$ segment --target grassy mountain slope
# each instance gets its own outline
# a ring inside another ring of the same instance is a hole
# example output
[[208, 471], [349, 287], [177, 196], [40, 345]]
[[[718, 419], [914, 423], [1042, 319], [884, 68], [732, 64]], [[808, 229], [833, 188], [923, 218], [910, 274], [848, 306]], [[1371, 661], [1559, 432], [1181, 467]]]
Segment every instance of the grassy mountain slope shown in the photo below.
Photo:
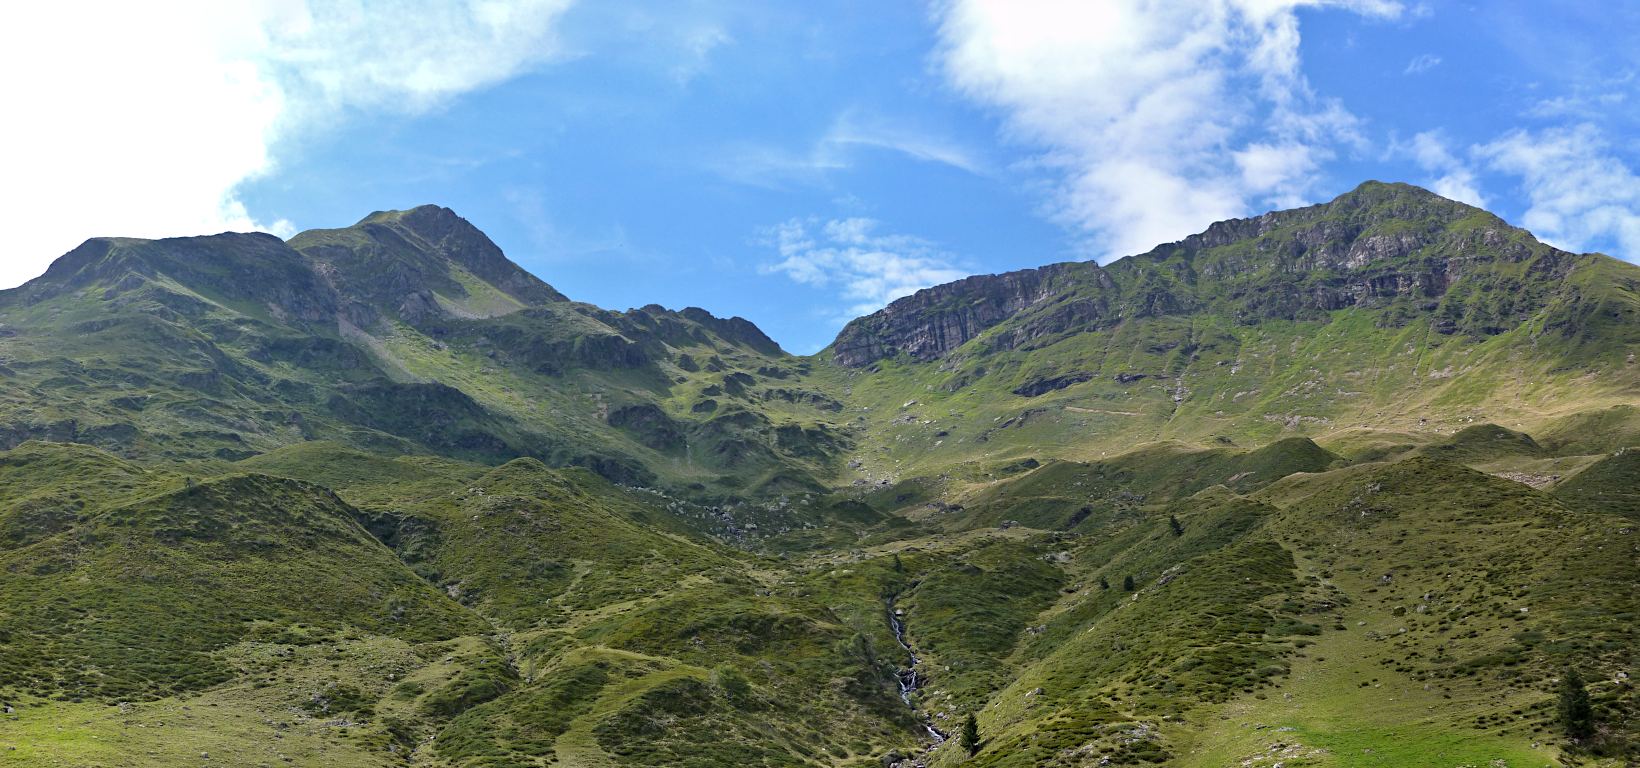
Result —
[[1247, 452], [1224, 448], [1194, 449], [1176, 444], [1158, 444], [1094, 463], [1052, 462], [1023, 475], [984, 485], [973, 493], [962, 497], [962, 524], [998, 524], [1007, 518], [1037, 528], [1072, 529], [1108, 518], [1135, 507], [1183, 498], [1218, 484], [1245, 493], [1297, 472], [1322, 472], [1346, 462], [1305, 438], [1289, 438]]
[[[20, 479], [4, 508], [74, 507], [55, 535], [12, 543], [0, 555], [6, 606], [0, 654], [8, 682], [0, 697], [13, 711], [0, 720], [0, 743], [23, 742], [21, 765], [69, 754], [85, 765], [123, 765], [129, 750], [153, 743], [129, 726], [156, 727], [179, 712], [202, 712], [173, 720], [176, 744], [152, 752], [159, 763], [195, 751], [237, 756], [282, 754], [304, 764], [396, 765], [412, 752], [418, 764], [460, 766], [528, 763], [564, 755], [645, 765], [806, 764], [818, 754], [870, 756], [914, 741], [874, 644], [802, 591], [776, 593], [779, 573], [750, 556], [643, 523], [660, 513], [652, 495], [622, 491], [583, 469], [561, 473], [527, 458], [493, 469], [423, 458], [385, 459], [322, 443], [283, 449], [199, 479], [147, 470], [83, 446], [31, 443], [0, 455], [0, 472]], [[52, 718], [72, 719], [80, 736], [69, 747], [53, 746]], [[72, 471], [87, 488], [37, 481], [47, 467]], [[304, 475], [340, 486], [357, 507], [302, 479]], [[678, 716], [697, 724], [663, 740]], [[30, 522], [7, 516], [8, 531]]]
[[929, 289], [850, 325], [821, 358], [831, 364], [816, 369], [864, 408], [861, 460], [867, 473], [892, 477], [935, 472], [954, 464], [1014, 457], [1094, 459], [1142, 441], [1171, 439], [1202, 445], [1220, 437], [1255, 446], [1286, 436], [1382, 432], [1437, 440], [1477, 418], [1528, 432], [1574, 415], [1631, 406], [1640, 370], [1630, 356], [1640, 304], [1640, 270], [1606, 256], [1560, 253], [1486, 213], [1403, 185], [1368, 184], [1328, 204], [1214, 225], [1206, 233], [1107, 265], [1063, 264], [1032, 272], [977, 278]]
[[[1020, 634], [1013, 661], [1023, 670], [1005, 688], [961, 708], [980, 712], [982, 732], [992, 734], [974, 762], [985, 765], [1229, 764], [1398, 765], [1553, 759], [1530, 745], [1558, 742], [1553, 713], [1554, 681], [1572, 666], [1600, 680], [1593, 690], [1606, 722], [1623, 724], [1635, 716], [1633, 690], [1615, 676], [1632, 666], [1635, 563], [1624, 519], [1570, 509], [1544, 493], [1443, 462], [1414, 459], [1300, 476], [1245, 499], [1218, 488], [1083, 537], [1070, 550], [1076, 587], [1040, 616], [1038, 629]], [[1619, 726], [1597, 750], [1616, 755], [1634, 747]], [[935, 764], [964, 762], [942, 748]], [[1169, 529], [1168, 513], [1183, 522], [1182, 534]]]
[[[1370, 183], [1328, 204], [1233, 222], [1109, 265], [1064, 264], [936, 286], [853, 323], [820, 356], [792, 357], [747, 321], [649, 305], [619, 313], [574, 302], [508, 261], [486, 236], [445, 208], [376, 212], [353, 226], [298, 235], [88, 241], [33, 283], [0, 296], [0, 756], [17, 765], [605, 766], [1164, 765], [1619, 765], [1635, 759], [1635, 474], [1632, 448], [1640, 437], [1640, 270], [1603, 256], [1561, 253], [1486, 213], [1407, 186]], [[1554, 717], [1558, 679], [1572, 669], [1589, 681], [1596, 734], [1568, 740]], [[972, 713], [984, 739], [975, 756], [929, 733], [954, 734]]]
[[308, 440], [331, 440], [384, 453], [431, 453], [493, 463], [528, 455], [558, 466], [577, 464], [628, 483], [660, 480], [710, 496], [761, 483], [773, 489], [810, 486], [831, 470], [848, 439], [831, 417], [842, 406], [829, 396], [789, 383], [801, 374], [778, 346], [745, 320], [716, 318], [698, 308], [675, 312], [652, 306], [620, 314], [573, 303], [508, 261], [483, 234], [445, 208], [374, 214], [353, 227], [302, 233], [286, 244], [263, 234], [158, 240], [98, 239], [61, 258], [42, 278], [0, 296], [0, 445], [11, 447], [29, 439], [82, 442], [144, 460], [237, 459]]
[[[34, 473], [50, 462], [80, 464], [79, 471], [58, 477], [55, 487], [7, 497], [8, 527], [21, 527], [12, 515], [55, 508], [61, 515], [33, 536], [12, 541], [1, 556], [6, 608], [5, 677], [13, 694], [60, 697], [70, 701], [148, 698], [206, 687], [227, 680], [233, 672], [211, 653], [262, 630], [297, 625], [323, 627], [351, 626], [380, 635], [416, 640], [441, 639], [473, 631], [482, 626], [414, 575], [356, 523], [345, 504], [321, 487], [255, 475], [234, 475], [199, 483], [174, 476], [154, 477], [106, 455], [33, 443], [4, 455], [8, 466], [23, 463]], [[117, 482], [115, 494], [96, 499]]]
[[1554, 487], [1553, 494], [1569, 505], [1598, 510], [1635, 519], [1640, 518], [1640, 451], [1625, 449], [1601, 459]]

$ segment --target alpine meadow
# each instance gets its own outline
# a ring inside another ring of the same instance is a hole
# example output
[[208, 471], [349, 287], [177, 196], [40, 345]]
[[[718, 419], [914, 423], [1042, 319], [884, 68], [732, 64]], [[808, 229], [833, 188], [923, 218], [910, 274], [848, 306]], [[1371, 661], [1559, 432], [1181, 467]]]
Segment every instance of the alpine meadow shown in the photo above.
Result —
[[[7, 10], [6, 49], [54, 52], [28, 77], [0, 142], [15, 279], [0, 294], [0, 768], [1119, 768], [1625, 768], [1640, 760], [1640, 252], [1640, 157], [1634, 158], [1640, 13], [1582, 15], [1499, 4], [1543, 23], [1440, 25], [1502, 12], [1386, 0], [1102, 0], [885, 4], [466, 2], [296, 0], [273, 9], [99, 10], [49, 23]], [[1439, 129], [1391, 119], [1415, 112], [1452, 118]]]

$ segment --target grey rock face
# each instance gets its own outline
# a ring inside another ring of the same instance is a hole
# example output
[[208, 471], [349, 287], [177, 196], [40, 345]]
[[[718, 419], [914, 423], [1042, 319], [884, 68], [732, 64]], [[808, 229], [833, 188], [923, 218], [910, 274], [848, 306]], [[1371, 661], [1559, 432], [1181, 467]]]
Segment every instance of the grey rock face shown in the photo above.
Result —
[[1129, 320], [1210, 311], [1250, 324], [1268, 320], [1318, 320], [1329, 312], [1354, 307], [1387, 308], [1385, 322], [1400, 324], [1427, 315], [1438, 332], [1491, 335], [1513, 326], [1548, 299], [1547, 292], [1575, 266], [1580, 257], [1553, 249], [1488, 213], [1411, 186], [1369, 182], [1330, 203], [1213, 224], [1201, 233], [1101, 267], [1088, 263], [1069, 263], [996, 275], [978, 276], [926, 289], [846, 326], [831, 348], [836, 363], [855, 368], [902, 354], [920, 362], [943, 358], [974, 339], [991, 351], [1040, 347], [1073, 333], [1104, 329]]
[[855, 367], [903, 353], [921, 361], [939, 358], [1001, 322], [1050, 297], [1054, 278], [1074, 270], [1099, 270], [1093, 264], [1060, 264], [996, 275], [977, 276], [927, 289], [896, 301], [877, 313], [851, 322], [833, 344], [833, 355], [840, 364]]

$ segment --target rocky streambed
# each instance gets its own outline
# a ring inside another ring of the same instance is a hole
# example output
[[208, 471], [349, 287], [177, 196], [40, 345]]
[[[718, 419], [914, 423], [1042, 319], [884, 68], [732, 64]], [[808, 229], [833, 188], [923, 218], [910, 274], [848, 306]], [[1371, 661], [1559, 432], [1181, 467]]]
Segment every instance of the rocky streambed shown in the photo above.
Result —
[[918, 668], [922, 661], [907, 638], [903, 610], [895, 606], [896, 596], [892, 596], [886, 601], [887, 615], [890, 627], [899, 645], [905, 650], [907, 657], [906, 664], [897, 671], [899, 694], [902, 700], [918, 719], [930, 739], [936, 746], [945, 742], [948, 736], [934, 725], [932, 717], [918, 709], [912, 699], [913, 694], [921, 687], [923, 681]]

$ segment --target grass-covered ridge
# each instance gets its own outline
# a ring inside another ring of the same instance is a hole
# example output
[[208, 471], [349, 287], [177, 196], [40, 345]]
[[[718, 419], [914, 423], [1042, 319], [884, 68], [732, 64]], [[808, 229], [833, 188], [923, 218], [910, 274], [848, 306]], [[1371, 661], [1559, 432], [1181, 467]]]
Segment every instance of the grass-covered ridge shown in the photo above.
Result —
[[[510, 263], [475, 227], [438, 207], [374, 213], [353, 227], [297, 235], [90, 241], [26, 288], [0, 293], [0, 762], [20, 765], [603, 766], [1081, 766], [1622, 765], [1635, 759], [1635, 451], [1640, 442], [1640, 269], [1601, 256], [1560, 253], [1483, 212], [1400, 185], [1370, 184], [1329, 204], [1234, 222], [1112, 265], [1070, 264], [942, 286], [857, 323], [823, 354], [792, 357], [745, 320], [652, 306], [617, 313], [573, 302]], [[1568, 672], [1585, 679], [1592, 733], [1570, 739], [1557, 711]], [[972, 715], [980, 743], [934, 747], [927, 726], [955, 735]]]
[[[86, 503], [48, 535], [11, 544], [0, 555], [0, 588], [6, 596], [5, 678], [11, 694], [106, 702], [150, 698], [212, 686], [231, 678], [233, 672], [212, 654], [243, 639], [278, 627], [353, 628], [412, 641], [439, 640], [475, 631], [483, 625], [417, 577], [356, 523], [349, 507], [326, 488], [258, 475], [232, 475], [200, 482], [184, 477], [147, 478], [105, 455], [102, 466], [149, 482], [146, 495]], [[78, 505], [83, 496], [76, 486], [102, 487], [107, 475], [61, 476], [58, 496], [7, 497], [7, 506], [40, 503]], [[55, 451], [84, 462], [85, 449], [32, 444], [5, 455], [9, 465], [20, 451], [36, 467]]]

